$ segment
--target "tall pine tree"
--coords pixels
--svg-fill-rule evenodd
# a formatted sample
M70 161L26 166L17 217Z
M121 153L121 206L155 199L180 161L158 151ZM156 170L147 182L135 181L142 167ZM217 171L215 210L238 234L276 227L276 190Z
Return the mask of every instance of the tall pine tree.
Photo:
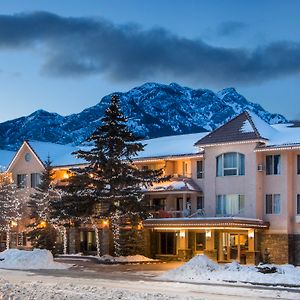
M144 200L144 195L141 187L161 180L162 170L140 170L134 163L133 159L139 152L144 150L144 146L127 126L127 120L120 108L118 96L112 96L110 105L106 110L103 118L101 119L102 123L86 141L92 146L87 150L81 150L74 153L78 158L84 159L87 163L87 167L72 170L74 176L72 176L68 187L69 195L62 203L65 212L71 216L92 216L96 218L109 218L113 232L114 246L114 254L117 256L124 254L137 254L138 250L137 245L133 245L132 235L135 233L131 230L140 230L139 222L147 216L147 205ZM141 245L140 239L136 239L136 243Z

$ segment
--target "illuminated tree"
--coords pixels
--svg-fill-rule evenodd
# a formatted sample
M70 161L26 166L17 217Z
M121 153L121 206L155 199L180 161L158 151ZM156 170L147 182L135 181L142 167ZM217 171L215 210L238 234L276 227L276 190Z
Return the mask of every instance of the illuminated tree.
M50 250L55 253L58 251L58 246L57 242L58 238L58 225L55 219L52 218L51 211L51 202L61 197L59 191L53 185L54 172L52 167L50 157L44 162L45 171L41 175L40 184L36 187L34 193L30 194L30 199L28 203L28 207L30 208L30 216L32 223L28 226L32 229L28 232L29 239L34 247L38 248L42 248Z
M97 219L103 218L109 219L113 235L115 256L122 255L124 251L128 254L126 241L122 240L128 236L122 234L124 228L123 224L131 228L138 228L137 226L147 215L147 205L144 199L144 194L142 190L143 185L149 185L153 182L161 180L162 170L142 170L138 169L133 160L139 152L144 150L144 146L127 126L127 120L120 109L119 104L119 100L117 96L112 96L110 105L106 110L103 118L101 119L102 123L87 140L90 146L87 150L80 150L74 154L79 158L84 159L87 163L86 167L72 170L73 174L68 189L70 195L63 200L63 211L68 215L75 217L92 216Z
M2 173L0 180L0 217L1 231L6 231L6 248L9 249L10 247L10 237L11 227L18 226L18 222L22 217L22 209L23 203L16 185L12 181L10 174L6 173Z

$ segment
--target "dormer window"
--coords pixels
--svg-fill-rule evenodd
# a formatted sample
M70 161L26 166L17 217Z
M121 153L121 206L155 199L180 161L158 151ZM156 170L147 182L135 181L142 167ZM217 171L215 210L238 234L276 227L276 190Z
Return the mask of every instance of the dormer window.
M245 175L245 155L240 153L234 152L230 152L219 155L216 159L216 173L218 177L223 176L240 176Z

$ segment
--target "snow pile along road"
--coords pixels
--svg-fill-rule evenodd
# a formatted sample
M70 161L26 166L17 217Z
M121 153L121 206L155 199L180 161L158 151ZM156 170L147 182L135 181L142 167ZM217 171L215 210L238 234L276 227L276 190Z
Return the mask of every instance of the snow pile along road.
M104 255L98 258L99 261L109 262L120 263L132 263L147 262L151 262L156 261L156 260L146 257L142 255L125 256L115 257L108 255Z
M251 266L241 265L236 262L223 265L218 265L204 255L197 255L191 259L191 260L177 268L167 272L157 277L160 280L165 280L185 282L227 282L237 282L244 283L246 282L273 285L291 285L300 286L300 268L295 267L292 265L265 265L271 267L275 267L277 271L274 273L269 273L265 274L258 271L257 267Z
M7 269L21 269L25 270L42 269L66 269L70 267L70 265L54 262L52 253L50 251L43 249L34 249L33 251L29 251L14 249L10 249L4 251L0 253L0 268Z

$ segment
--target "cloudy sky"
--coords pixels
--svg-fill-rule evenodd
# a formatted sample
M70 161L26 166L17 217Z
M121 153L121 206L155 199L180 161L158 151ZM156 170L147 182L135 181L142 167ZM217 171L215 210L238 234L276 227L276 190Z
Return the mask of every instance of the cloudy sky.
M85 108L96 104L104 95L116 91L126 91L147 81L166 83L174 82L195 88L209 88L216 91L226 87L234 87L249 100L260 103L263 107L271 112L279 112L291 119L300 118L300 95L298 88L300 81L300 20L299 16L300 1L260 0L256 1L210 0L153 0L149 1L133 0L42 0L0 0L0 83L1 99L0 122L31 113L40 108L64 115L81 111Z

